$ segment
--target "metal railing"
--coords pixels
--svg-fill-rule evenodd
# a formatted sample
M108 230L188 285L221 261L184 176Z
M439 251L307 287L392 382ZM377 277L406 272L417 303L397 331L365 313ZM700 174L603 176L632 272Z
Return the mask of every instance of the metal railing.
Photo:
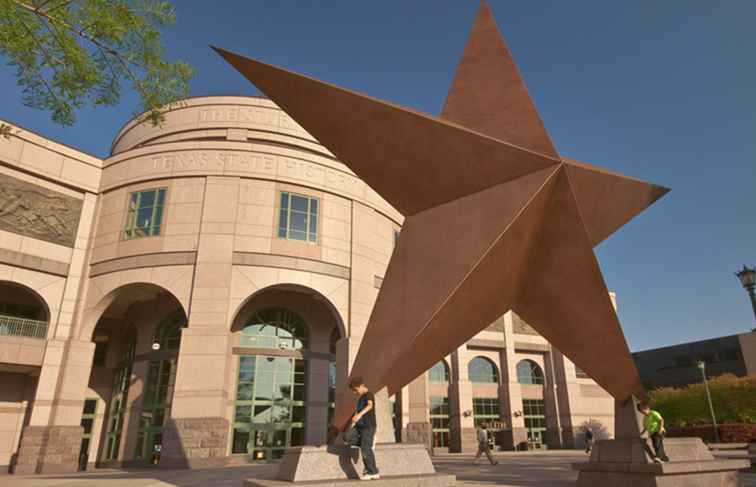
M48 323L44 321L35 320L4 315L0 314L0 336L15 336L45 339L47 333Z

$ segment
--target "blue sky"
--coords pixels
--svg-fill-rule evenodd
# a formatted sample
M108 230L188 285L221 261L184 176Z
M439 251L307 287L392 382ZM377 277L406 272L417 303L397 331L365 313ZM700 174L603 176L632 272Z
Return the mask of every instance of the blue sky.
M520 2L493 0L489 2L559 153L672 188L672 192L599 246L597 251L608 286L617 292L620 318L632 350L746 331L755 326L748 299L733 272L744 264L756 264L756 190L756 107L753 20L756 16L756 1L738 0L601 1L597 0ZM390 0L359 2L342 0L232 1L177 0L178 22L164 34L169 57L187 60L199 70L190 90L192 95L256 93L251 86L206 46L212 44L436 115L440 110L477 9L477 0ZM98 156L106 155L115 132L137 110L136 97L127 93L120 106L110 109L82 110L76 127L64 128L52 124L48 114L23 107L11 68L0 65L0 117Z

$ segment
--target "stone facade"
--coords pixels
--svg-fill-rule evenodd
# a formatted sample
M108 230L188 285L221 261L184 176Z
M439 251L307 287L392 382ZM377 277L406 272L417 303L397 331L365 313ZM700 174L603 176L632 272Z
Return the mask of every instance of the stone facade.
M117 135L110 157L98 159L17 127L9 139L0 139L0 390L7 391L0 398L0 466L27 472L76 470L80 452L88 455L89 467L158 464L162 467L198 467L276 458L288 444L325 444L333 402L352 399L345 385L403 222L402 216L268 99L251 97L194 97L169 111L161 128L129 121ZM484 401L488 420L496 424L497 448L510 449L527 441L523 404L534 400L544 426L540 443L555 447L573 447L573 433L589 420L599 421L612 434L612 401L592 380L578 377L573 364L510 312L444 359L448 377L422 375L393 398L395 418L382 408L380 422L389 425L378 432L384 442L398 436L440 451L475 451L476 408ZM257 338L248 331L272 309L287 327L301 319L301 343L281 338ZM485 358L497 372L494 382L482 383L468 374L472 361ZM522 360L537 365L544 383L520 384L517 369ZM258 391L253 370L286 384ZM557 427L566 434L551 435Z
M13 473L22 474L57 473L74 471L78 467L79 457L78 452L81 441L83 428L79 426L56 426L44 427L26 426L23 431L18 451L18 456Z

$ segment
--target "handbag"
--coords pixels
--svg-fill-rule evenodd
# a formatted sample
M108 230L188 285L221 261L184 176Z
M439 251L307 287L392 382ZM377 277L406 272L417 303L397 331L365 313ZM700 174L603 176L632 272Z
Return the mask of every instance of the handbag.
M360 442L360 434L358 430L354 425L350 425L344 432L342 436L344 443L349 446L359 446Z

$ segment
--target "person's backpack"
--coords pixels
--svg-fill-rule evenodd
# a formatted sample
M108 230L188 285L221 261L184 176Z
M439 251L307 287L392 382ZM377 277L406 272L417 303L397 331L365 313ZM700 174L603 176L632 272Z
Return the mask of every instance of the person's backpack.
M344 432L342 437L344 442L347 446L360 446L360 435L358 430L354 425L350 425Z

